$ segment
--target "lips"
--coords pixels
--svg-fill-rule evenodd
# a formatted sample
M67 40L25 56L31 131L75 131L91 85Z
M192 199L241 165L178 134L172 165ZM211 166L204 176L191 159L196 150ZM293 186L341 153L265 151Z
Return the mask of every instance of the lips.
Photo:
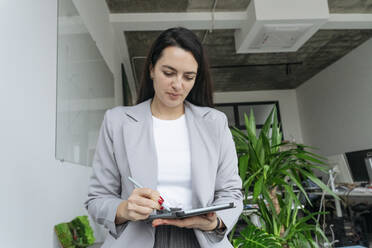
M166 93L173 99L175 99L181 96L181 94L180 94Z

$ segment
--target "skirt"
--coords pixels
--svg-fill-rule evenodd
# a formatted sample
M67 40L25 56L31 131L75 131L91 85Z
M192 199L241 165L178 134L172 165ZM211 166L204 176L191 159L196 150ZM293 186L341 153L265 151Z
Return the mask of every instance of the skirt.
M155 241L154 248L201 248L196 237L193 229L181 228L174 226L162 225L157 227L156 226L155 237Z

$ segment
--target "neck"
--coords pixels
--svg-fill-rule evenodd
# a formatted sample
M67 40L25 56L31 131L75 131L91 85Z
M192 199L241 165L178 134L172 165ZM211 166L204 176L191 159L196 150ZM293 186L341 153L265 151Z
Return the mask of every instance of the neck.
M159 119L166 120L173 120L177 119L184 114L184 104L180 104L179 106L174 107L170 107L163 104L161 102L155 95L151 103L151 109L152 115Z

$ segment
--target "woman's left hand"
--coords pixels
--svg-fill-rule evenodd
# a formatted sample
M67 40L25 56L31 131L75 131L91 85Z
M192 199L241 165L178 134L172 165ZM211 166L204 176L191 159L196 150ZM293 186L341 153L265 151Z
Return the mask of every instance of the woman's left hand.
M183 228L197 228L204 231L209 231L215 229L217 224L217 217L215 212L211 213L209 213L204 215L189 217L182 219L155 219L151 224L155 227L161 225L171 225ZM220 226L223 225L222 220Z

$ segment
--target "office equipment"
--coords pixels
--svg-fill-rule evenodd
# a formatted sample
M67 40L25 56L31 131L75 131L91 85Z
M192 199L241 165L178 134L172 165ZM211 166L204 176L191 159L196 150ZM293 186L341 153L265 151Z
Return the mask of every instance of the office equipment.
M365 150L350 152L344 154L340 154L328 156L328 162L332 168L334 168L335 172L337 173L335 179L335 183L368 183L368 182L372 183L372 151L370 148L369 150Z
M366 162L368 161L369 163L370 160L368 155L372 155L372 149L367 149L369 150L363 150L345 153L352 177L354 182L369 183L367 182L372 181L372 178L370 178L368 173L367 166ZM365 159L368 158L367 160Z
M345 154L335 154L337 155L328 156L328 162L332 168L336 173L334 180L335 183L353 183L353 179L350 170Z
M365 160L366 168L368 173L369 179L369 183L372 184L372 152L368 152L366 157Z
M346 199L353 196L353 201L360 201L360 198L364 200L368 197L372 197L372 189L364 186L369 180L371 183L371 177L368 175L370 168L372 173L372 150L365 150L363 151L350 152L343 154L339 154L328 157L328 163L331 167L329 171L329 179L328 183L335 194L341 198ZM364 245L369 243L364 234L366 230L368 231L368 223L365 218L370 216L370 212L357 212L353 207L351 217L349 212L343 211L339 200L335 197L334 201L336 213L336 216L331 219L327 219L327 225L333 229L332 232L335 236L334 240L337 240L337 247L364 247L362 246L354 246L359 244ZM326 192L312 192L313 195L331 195Z
M179 209L174 211L158 211L156 212L160 214L154 214L149 216L145 221L151 221L155 219L176 219L189 217L206 214L210 212L214 212L217 211L236 207L234 203L232 202L230 203L229 203L213 206L206 207L202 208L186 210Z

